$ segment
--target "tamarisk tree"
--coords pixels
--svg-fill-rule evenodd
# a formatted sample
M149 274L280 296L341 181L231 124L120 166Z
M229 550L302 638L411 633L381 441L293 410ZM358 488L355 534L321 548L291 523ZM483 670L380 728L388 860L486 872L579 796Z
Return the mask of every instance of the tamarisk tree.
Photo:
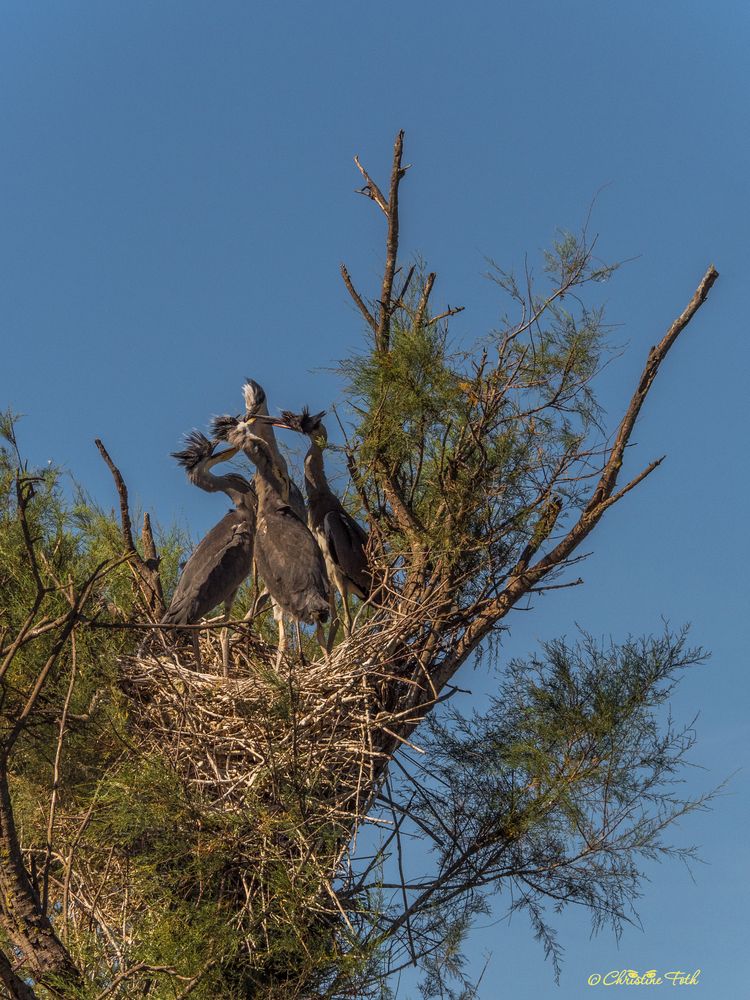
M387 997L391 974L408 964L421 966L425 996L471 995L461 961L461 941L491 893L507 891L510 907L525 910L555 969L561 953L545 908L579 904L619 932L640 892L641 860L668 854L691 857L661 840L670 822L709 800L676 798L671 784L693 742L692 728L664 722L659 711L684 668L705 658L681 632L602 646L583 633L578 643L551 642L527 660L499 666L497 694L469 718L454 708L458 669L481 650L496 655L509 612L539 593L577 585L581 547L603 516L660 465L659 457L623 481L623 461L638 415L670 349L704 302L719 274L710 266L684 309L652 349L618 426L605 433L594 380L608 358L603 313L585 302L588 288L609 279L616 268L598 262L587 233L562 235L545 257L541 283L494 267L492 274L511 311L503 328L486 336L474 351L452 349L448 323L459 307L433 308L436 275L399 259L399 198L406 171L401 133L397 134L386 195L357 158L363 194L385 218L384 274L374 296L361 293L345 265L341 275L365 326L366 347L340 364L350 416L342 449L351 480L350 510L367 522L376 598L359 608L352 628L324 658L308 640L275 671L276 651L266 612L235 626L231 677L224 677L215 624L200 625L201 667L158 624L174 576L179 546L173 534L154 538L148 519L139 542L133 538L125 480L99 441L119 494L119 524L82 496L67 504L53 471L28 471L17 448L15 423L6 419L3 457L0 788L0 978L9 997ZM235 605L244 612L258 592L249 588Z

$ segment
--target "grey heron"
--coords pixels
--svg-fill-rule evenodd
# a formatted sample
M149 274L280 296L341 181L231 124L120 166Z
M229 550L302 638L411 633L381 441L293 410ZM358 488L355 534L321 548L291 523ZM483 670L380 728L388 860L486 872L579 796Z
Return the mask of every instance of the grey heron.
M194 550L182 572L169 607L162 620L162 624L177 625L195 624L216 606L223 603L225 608L225 621L229 620L231 609L238 589L250 573L252 568L256 522L256 495L253 486L242 476L234 473L218 476L210 471L213 465L231 458L236 452L236 448L215 452L215 446L198 430L186 435L186 448L172 455L185 470L191 483L208 492L225 492L235 506L211 529ZM225 627L222 633L222 657L224 674L228 672L228 631ZM198 638L193 632L193 645L199 662Z
M266 440L253 433L253 422L231 417L219 417L214 420L212 431L234 448L241 449L256 467L257 517L255 555L257 568L273 600L279 629L279 664L286 647L286 634L282 613L290 615L297 622L315 625L317 640L322 649L327 649L321 628L329 617L330 588L323 556L308 527L287 501L273 459L272 451Z
M246 408L245 421L250 432L264 441L269 451L277 477L282 481L283 493L290 506L304 522L307 518L307 513L303 496L299 488L290 477L287 463L279 449L272 426L264 418L268 416L267 397L264 388L252 378L246 378L243 388L243 396Z
M299 488L290 476L287 463L278 446L273 427L263 420L268 416L267 397L264 388L255 380L247 376L242 388L246 412L244 419L247 429L265 442L271 456L274 472L282 487L282 495L302 521L307 521L307 512L303 496ZM258 611L265 596L270 596L267 590L258 597L253 610ZM296 623L297 638L301 649L301 637L298 623ZM280 615L280 610L275 606L274 617L278 622ZM218 428L224 418L216 417L214 426Z
M352 593L364 601L372 594L373 582L366 553L369 535L347 511L328 483L324 468L323 451L327 444L327 431L322 421L325 411L312 415L305 408L300 415L285 410L279 418L266 418L266 422L280 428L290 429L306 435L311 443L304 462L305 482L309 508L308 523L324 555L329 577L341 596L344 609L346 634L351 634L352 621L348 601Z
M268 415L266 390L255 380L247 376L242 388L246 413L244 419L250 432L255 434L265 442L271 455L275 474L282 487L282 496L303 522L307 522L307 512L302 492L290 476L288 465L278 446L273 427L263 421ZM265 598L271 598L267 588L258 597L253 608L253 614L260 609ZM275 621L281 622L283 612L271 599ZM299 622L295 619L295 628L299 649L303 649Z

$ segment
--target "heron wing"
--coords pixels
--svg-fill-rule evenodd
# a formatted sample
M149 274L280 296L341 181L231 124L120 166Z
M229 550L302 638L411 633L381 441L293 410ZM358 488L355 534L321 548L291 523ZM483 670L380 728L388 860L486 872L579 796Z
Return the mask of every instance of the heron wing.
M300 519L304 522L306 521L307 513L305 501L301 491L294 481L290 479L289 486L289 504Z
M363 598L369 595L372 585L372 581L365 552L368 536L362 528L345 510L328 512L323 520L323 530L330 556L349 582L358 590Z
M329 585L323 557L310 531L292 508L280 502L270 508L260 520L256 540L256 559L259 571L271 595L284 611L307 623L317 620L328 611Z
M233 595L251 571L253 554L253 527L250 519L240 511L232 510L227 513L207 534L197 546L184 568L168 610L163 619L164 624L192 624Z

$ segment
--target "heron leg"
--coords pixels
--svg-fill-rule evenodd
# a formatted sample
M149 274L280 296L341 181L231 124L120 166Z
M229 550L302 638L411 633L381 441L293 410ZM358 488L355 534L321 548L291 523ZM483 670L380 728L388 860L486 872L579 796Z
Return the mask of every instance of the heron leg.
M229 632L226 625L222 628L221 635L222 669L223 676L228 678L229 670Z
M258 632L258 628L254 623L256 618L265 610L272 600L267 589L263 589L256 597L243 618L243 622L249 622L254 631ZM251 649L251 640L249 632L247 635L247 652L250 653Z
M229 671L229 630L227 624L225 624L221 633L221 642L222 660L223 676L227 678ZM229 622L232 608L237 591L235 591L225 602L225 610L224 619L225 623Z
M327 642L322 625L318 622L316 626L316 639L326 661L328 660L330 653ZM330 637L330 629L329 631L329 639Z
M276 665L276 670L280 669L287 645L287 637L284 619L283 610L275 601L273 604L273 613L278 629L278 641Z
M299 621L295 619L295 629L297 641L297 645L299 660L302 665L306 664L303 648L303 644L301 628Z
M349 606L349 591L345 584L342 593L342 602L344 614L344 632L347 637L351 636L352 628L352 618Z
M251 564L252 586L251 594L253 599L249 602L249 609L246 618L252 617L255 612L257 603L261 595L261 582L259 579L257 571L257 564L254 555Z
M325 647L325 652L329 654L333 647L338 629L339 623L339 619L334 594L333 586L331 586L329 597L329 618L330 622L327 641Z
M268 590L264 589L255 599L250 609L244 619L250 621L263 611L271 599Z
M196 666L196 670L202 670L202 662L199 641L199 632L195 629L191 629L190 632Z

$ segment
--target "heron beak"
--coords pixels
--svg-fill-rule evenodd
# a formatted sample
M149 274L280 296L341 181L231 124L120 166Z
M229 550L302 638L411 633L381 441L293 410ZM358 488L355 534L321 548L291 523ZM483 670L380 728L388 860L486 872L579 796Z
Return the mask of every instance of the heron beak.
M259 415L253 418L259 422L264 424L282 429L297 430L294 426L280 418L274 417L267 415Z
M234 457L238 453L239 449L238 447L230 447L214 454L208 459L206 467L209 469L221 462L226 461Z

